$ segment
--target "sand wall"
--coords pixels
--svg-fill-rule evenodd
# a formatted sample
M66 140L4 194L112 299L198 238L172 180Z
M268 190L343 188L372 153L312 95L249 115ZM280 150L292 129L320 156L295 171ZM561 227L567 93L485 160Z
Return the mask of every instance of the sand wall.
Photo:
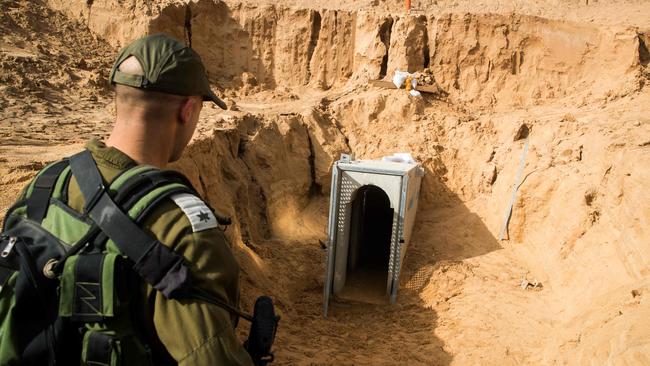
M211 79L224 89L255 92L279 88L348 91L313 107L306 102L291 113L235 114L209 121L212 129L195 140L176 167L186 173L214 207L235 219L229 233L244 270L244 303L250 305L254 294L268 292L276 298L287 321L280 336L279 355L288 364L306 364L313 356L323 363L377 364L377 359L417 364L500 364L648 364L648 294L650 290L648 179L650 132L647 116L648 34L633 28L595 25L508 14L432 14L400 16L362 11L317 10L270 5L254 6L206 0L191 2L95 1L89 13L84 1L49 0L51 4L77 19L89 19L89 28L117 46L146 33L164 31L188 42L204 57ZM427 169L413 243L406 261L399 307L390 309L346 303L329 323L320 319L322 252L316 240L324 237L330 166L341 152L353 152L364 158L376 158L398 151L410 151ZM449 98L414 99L401 92L363 88L365 81L391 75L395 69L416 71L429 68ZM497 241L526 144L529 148L505 239ZM544 288L519 289L521 279L539 279Z
M189 176L213 206L235 219L230 237L243 250L240 258L253 280L249 293L270 291L284 304L287 318L301 320L302 303L290 291L269 281L278 275L270 267L290 263L299 267L303 258L282 246L298 240L315 250L316 240L325 238L329 168L340 152L351 151L364 158L378 158L396 151L410 151L426 170L416 228L403 275L400 301L409 304L414 295L425 307L401 313L414 317L422 312L466 309L459 322L437 328L459 364L470 363L477 358L461 351L473 346L484 360L502 361L504 349L490 341L478 342L496 336L509 353L532 363L580 363L609 360L643 360L648 345L644 331L650 262L647 230L650 214L646 208L647 152L650 131L638 123L639 115L625 102L615 102L606 109L607 118L585 111L557 115L544 108L529 112L524 123L519 115L499 114L477 117L441 103L416 102L404 93L370 91L339 99L324 109L316 108L301 114L282 116L248 115L218 122L231 127L217 128L191 145L188 154L175 166ZM497 241L526 144L529 149L505 241ZM299 281L309 282L309 312L319 309L322 264L319 260ZM406 359L434 360L406 336L408 353L396 351ZM309 332L290 324L287 333L321 337L338 322L330 322ZM341 345L351 359L362 363L376 347L366 346L358 352ZM517 287L522 278L539 280L543 285L539 292L522 290ZM378 325L382 310L368 312L374 325L362 325L361 334ZM528 139L518 137L523 124L528 128ZM538 332L534 337L522 337L533 328ZM474 329L487 319L492 319L492 324ZM473 337L458 337L459 328Z
M310 86L325 89L339 86L364 84L367 80L392 75L395 70L418 71L429 68L444 91L455 101L471 102L481 105L529 105L578 93L586 104L590 99L625 94L638 88L637 80L643 57L643 33L632 27L606 27L509 14L431 14L416 16L394 16L364 11L350 11L299 9L268 5L259 7L208 0L180 3L148 5L135 1L125 2L120 6L112 1L96 1L89 11L80 1L65 2L50 0L51 4L75 17L89 21L89 27L115 45L121 45L146 33L164 32L190 43L203 57L211 78L223 87L238 88L245 86L263 89Z

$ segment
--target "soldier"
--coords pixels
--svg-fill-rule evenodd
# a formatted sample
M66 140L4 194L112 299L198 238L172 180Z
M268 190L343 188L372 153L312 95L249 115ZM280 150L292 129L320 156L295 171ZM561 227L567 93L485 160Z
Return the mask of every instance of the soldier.
M162 168L169 162L177 161L194 133L204 101L212 101L225 110L225 104L211 91L204 67L198 55L172 38L161 35L153 35L137 40L121 51L110 75L110 82L115 84L116 100L116 121L112 132L105 145L95 139L87 144L105 180L110 181L122 171L136 164L147 164ZM239 267L213 213L200 198L186 194L179 194L157 207L144 222L144 228L187 260L198 285L236 306L239 296ZM152 306L149 313L155 333L170 356L181 365L251 365L251 359L234 334L230 314L222 308L200 302L184 303L166 299L150 288L147 292ZM69 193L71 207L81 209L83 200L73 182Z
M211 101L225 109L225 104L211 91L204 67L197 53L167 35L151 35L133 42L121 51L109 76L110 82L116 86L116 121L110 136L105 143L93 139L86 145L107 187L125 172L141 164L161 168L178 159L194 133L204 101ZM142 282L141 328L132 333L141 335L142 346L127 346L126 341L101 343L107 333L104 325L85 325L90 330L94 329L102 335L84 338L82 364L93 364L102 359L115 359L111 355L118 347L124 355L117 355L129 364L148 358L151 364L208 365L252 365L252 358L234 334L235 315L223 307L192 299L171 299ZM212 210L197 196L184 192L171 195L151 208L140 224L142 230L184 258L194 285L236 309L239 299L239 266ZM85 306L103 316L101 307L92 307L97 298L89 287L78 287L89 293L75 300L65 299L65 278L69 259L62 275L61 305L77 301L69 313L81 320ZM80 215L88 210L89 203L77 180L78 175L71 162L73 172L63 196L68 198L66 204ZM0 348L14 344L8 337L0 338ZM58 213L51 209L43 225L56 220L49 217ZM54 267L46 264L43 270L46 275ZM48 227L51 232L62 232L59 228ZM145 355L133 355L134 350L141 350ZM32 197L38 187L38 183L32 186ZM87 266L83 269L92 275L93 269ZM59 316L70 315L59 308ZM85 284L77 278L75 284ZM101 323L106 316L98 318Z

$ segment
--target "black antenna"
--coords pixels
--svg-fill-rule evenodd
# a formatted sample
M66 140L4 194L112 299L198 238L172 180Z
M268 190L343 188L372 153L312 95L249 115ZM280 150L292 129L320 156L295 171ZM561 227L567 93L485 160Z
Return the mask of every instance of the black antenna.
M187 45L191 48L192 48L192 38L191 23L192 13L189 4L186 6L185 17L185 22L184 26L186 34L187 41Z

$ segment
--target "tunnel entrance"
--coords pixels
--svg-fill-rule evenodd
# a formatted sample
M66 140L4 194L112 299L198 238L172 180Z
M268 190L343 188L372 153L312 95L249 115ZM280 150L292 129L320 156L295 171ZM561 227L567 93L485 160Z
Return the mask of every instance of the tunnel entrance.
M348 249L347 280L346 285L342 292L343 297L347 293L384 299L386 291L386 278L390 256L391 238L394 211L391 207L389 197L380 187L370 185L359 188L351 206L350 235Z
M388 301L396 303L401 268L410 240L416 213L420 186L424 171L416 161L400 162L380 160L355 160L352 155L342 154L341 159L333 164L328 229L328 255L324 288L324 315L327 316L328 308L331 295L343 299L378 304Z

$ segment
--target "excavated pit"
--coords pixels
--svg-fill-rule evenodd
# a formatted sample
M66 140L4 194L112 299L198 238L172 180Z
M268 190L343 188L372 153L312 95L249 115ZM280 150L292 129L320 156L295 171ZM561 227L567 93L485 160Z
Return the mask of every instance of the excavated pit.
M608 122L549 114L543 105L592 105L596 100L613 101L639 89L644 57L642 39L635 29L587 25L519 15L477 14L389 16L368 12L284 8L280 6L254 7L209 1L164 7L148 24L145 30L187 37L186 9L191 8L192 45L203 56L211 79L231 96L268 90L293 90L299 93L323 92L326 102L287 103L266 111L262 102L256 114L217 119L217 124L230 126L197 140L178 167L202 187L204 196L218 209L236 218L228 234L237 248L244 272L244 304L251 304L256 294L269 293L276 298L284 319L277 347L279 360L292 365L317 352L323 363L409 363L436 364L477 362L466 350L481 352L481 361L502 362L505 353L531 364L551 360L572 363L600 358L591 354L607 343L595 328L608 314L588 308L588 300L613 309L620 305L609 297L613 293L628 294L641 278L648 279L648 256L639 250L644 234L632 228L624 235L638 235L624 241L596 239L609 227L626 227L613 218L635 206L632 201L616 203L616 190L625 190L624 198L640 195L647 169L642 169L635 148L615 148L624 130L635 130L632 122L616 121L616 132L602 133ZM409 151L427 170L411 253L407 255L401 286L406 288L395 307L342 298L334 302L329 320L319 318L325 255L317 241L324 240L331 165L344 151L366 158L376 158L398 151ZM366 89L365 81L392 75L395 70L418 71L428 66L446 96L413 99L400 92ZM528 142L530 151L525 161L526 182L519 190L505 243L497 241L523 149ZM639 330L633 319L648 312L624 299L627 317L614 326L635 335ZM608 271L598 270L590 245L608 242ZM632 336L608 349L634 359L640 351L629 346ZM541 281L545 287L527 291L518 286L522 278ZM458 337L456 332L487 340L482 346ZM516 137L524 121L530 133L527 140ZM619 252L631 249L636 244L635 255L621 259ZM635 159L609 163L627 154L637 155ZM629 171L635 171L632 181L621 182ZM372 294L363 280L355 285ZM531 328L541 335L529 339ZM571 343L577 333L582 342ZM387 342L372 343L375 336ZM596 197L586 204L585 195ZM476 328L490 319L491 325Z
M249 310L256 296L267 293L275 298L282 320L276 343L276 364L450 364L649 363L650 347L648 294L650 287L648 221L649 140L647 34L631 27L603 26L512 14L429 14L410 16L364 11L314 9L203 0L187 3L116 2L95 0L89 18L85 1L49 0L50 4L73 18L85 20L91 30L117 47L145 33L166 32L190 43L201 54L215 87L238 104L241 111L205 109L198 133L183 158L172 166L185 173L212 207L234 219L226 233L242 266L242 305ZM411 246L404 265L397 305L343 299L333 302L328 320L321 317L327 211L331 165L344 152L364 158L376 158L402 151L411 152L426 170ZM414 99L402 91L369 88L366 81L391 76L395 70L420 71L428 67L444 93ZM524 168L504 241L497 241L522 159ZM542 286L520 286L523 280L542 282Z
M211 78L227 90L283 90L312 91L345 90L340 94L329 94L325 103L283 104L274 111L257 110L258 125L245 128L245 150L238 157L216 154L223 131L208 139L214 148L195 153L203 142L195 142L188 157L196 167L181 169L211 185L205 192L212 203L238 219L231 236L244 241L240 255L247 278L244 297L249 304L254 295L270 291L278 300L285 322L279 338L278 357L288 364L302 363L306 355L327 364L398 364L503 363L505 353L525 362L589 362L617 352L622 359L643 359L646 348L630 345L641 330L637 322L647 311L629 291L647 287L649 257L640 250L646 233L630 228L621 242L616 234L603 241L601 235L609 227L626 227L614 217L635 207L633 201L616 203L616 191L625 190L624 198L639 195L648 170L621 156L636 155L639 144L615 148L621 136L634 131L634 113L615 122L616 130L606 130L609 121L548 112L543 106L587 105L619 99L639 89L643 70L642 44L637 30L577 24L516 15L437 15L409 17L345 11L247 7L200 1L192 8L193 45L205 58ZM373 275L358 276L332 305L329 320L319 318L325 256L317 241L324 241L331 165L343 151L374 159L398 151L409 151L427 170L412 246L405 262L400 287L405 288L394 308L376 300L385 286L383 277L372 287ZM400 92L366 89L365 81L393 74L395 70L418 71L428 66L448 98L412 99ZM525 143L530 145L525 167L526 178L517 195L505 242L497 240ZM611 329L623 329L630 335L611 345L604 334L609 312L622 306L626 309ZM178 32L173 26L181 8L168 7L147 30ZM243 161L241 168L225 168L230 172L248 171L251 176L224 180L218 168ZM521 289L521 279L541 281L543 288ZM529 131L528 140L516 138L524 121ZM611 112L624 116L627 105L623 102ZM609 245L595 257L590 246ZM607 271L594 264L607 255ZM592 301L609 310L596 310L587 305ZM467 341L460 333L486 341ZM585 195L600 197L586 205ZM621 258L620 252L632 250L633 256ZM620 181L632 169L632 181ZM234 186L238 193L224 195ZM613 300L612 293L620 294L620 301Z

